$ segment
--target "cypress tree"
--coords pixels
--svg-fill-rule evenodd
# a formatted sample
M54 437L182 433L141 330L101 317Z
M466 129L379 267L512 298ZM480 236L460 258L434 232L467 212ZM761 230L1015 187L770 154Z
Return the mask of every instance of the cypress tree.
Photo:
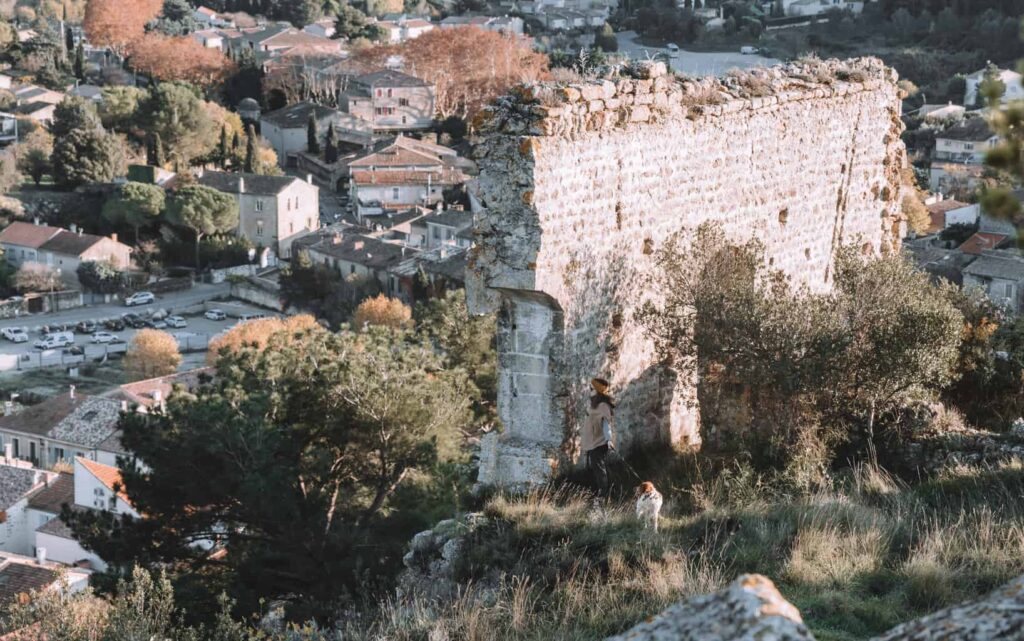
M80 42L75 49L75 54L73 64L73 73L76 78L80 80L85 80L84 50L82 45Z
M65 35L64 43L65 55L69 57L75 49L74 36L73 32L70 27L67 26L66 17L65 15L64 24L64 37Z
M246 151L243 169L244 173L253 173L256 160L256 136L253 125L249 125L247 132Z
M336 162L338 158L338 144L337 135L332 121L329 125L327 135L325 153L325 161L330 164Z
M229 157L228 129L226 125L222 129L219 144L219 156L221 168L226 169Z
M150 138L149 144L147 148L147 164L153 166L163 166L165 162L162 145L162 142L159 134L153 134Z
M317 125L314 113L310 112L307 124L307 149L309 153L317 155L320 153L320 146L317 131Z

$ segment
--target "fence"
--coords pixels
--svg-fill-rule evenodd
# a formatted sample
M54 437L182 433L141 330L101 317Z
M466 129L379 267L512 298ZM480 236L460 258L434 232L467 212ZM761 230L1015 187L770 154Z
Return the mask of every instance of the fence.
M25 352L17 354L0 354L0 371L18 371L50 367L69 367L89 361L100 362L112 357L122 358L127 349L127 343L85 344L83 354L70 354L61 349ZM181 332L174 336L182 353L206 351L212 337L208 334L196 334Z

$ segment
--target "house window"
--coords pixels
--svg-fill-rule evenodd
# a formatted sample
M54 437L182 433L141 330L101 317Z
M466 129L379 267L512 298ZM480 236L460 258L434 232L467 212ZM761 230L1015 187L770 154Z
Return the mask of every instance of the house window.
M356 265L350 265L350 274L355 274L356 271L355 266Z
M1012 299L1014 295L1014 283L1005 283L1004 292L1004 297L1008 299Z
M375 115L379 116L382 115L383 109L379 107L378 107L376 108L375 109Z
M399 198L399 187L398 189L397 187L392 189L392 200L396 202Z
M60 461L65 459L65 451L63 448L54 447L52 450L52 454L53 462L56 463Z
M264 225L263 221L257 221L256 226L256 235L259 236L263 236L263 233Z
M376 96L378 97L382 97L383 94L382 89L377 89L376 92Z
M15 458L20 458L20 440L17 438L12 438L13 449L13 453Z
M387 90L387 97L392 97L392 90L393 89L389 88Z
M35 461L37 457L36 456L36 442L30 442L29 455L29 460Z
M432 227L432 235L433 239L438 240L442 239L441 238L441 232L440 228L436 227Z
M409 106L409 100L406 98L400 98L399 101L399 105L405 107Z
M255 203L255 211L260 212L262 212L264 208L264 203L262 199L258 199Z
M402 116L402 124L407 124L407 120L406 116Z
M294 223L290 222L289 223L289 233L294 233Z

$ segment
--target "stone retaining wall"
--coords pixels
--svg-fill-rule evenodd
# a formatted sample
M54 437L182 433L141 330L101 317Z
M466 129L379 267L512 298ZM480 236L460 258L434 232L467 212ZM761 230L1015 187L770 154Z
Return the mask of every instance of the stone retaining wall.
M893 252L904 232L900 212L900 170L905 163L896 73L871 58L846 61L809 61L715 79L682 79L667 75L662 63L649 63L618 77L566 86L540 85L521 89L495 103L480 126L485 136L474 152L479 165L477 237L468 275L469 302L475 311L500 311L498 341L500 371L498 403L504 431L484 439L480 479L483 483L516 484L542 481L560 465L576 460L577 430L585 415L590 377L608 377L619 405L615 421L621 447L652 441L697 444L700 438L692 382L659 368L649 342L633 317L642 300L659 295L644 285L657 246L676 231L692 231L705 221L717 221L732 238L761 238L773 265L818 291L830 288L832 259L840 245L854 243L864 252Z

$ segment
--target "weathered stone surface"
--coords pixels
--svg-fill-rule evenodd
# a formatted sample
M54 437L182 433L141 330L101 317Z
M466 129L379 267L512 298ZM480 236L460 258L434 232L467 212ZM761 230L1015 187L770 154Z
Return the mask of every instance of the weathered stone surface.
M896 627L873 641L1019 641L1024 638L1024 575L991 593L981 600L951 607Z
M797 609L783 598L770 580L760 575L743 575L726 588L715 593L692 598L671 607L649 621L640 624L623 634L606 640L613 641L814 641L814 638L804 625Z
M485 120L489 124L475 154L479 164L477 238L466 279L470 305L476 311L499 311L498 351L502 354L498 406L504 432L484 440L479 481L503 485L542 482L553 470L578 460L577 432L586 414L589 378L609 378L617 403L616 428L619 446L646 442L700 443L692 376L663 372L634 313L643 300L660 295L646 285L657 247L674 232L690 233L705 221L717 221L732 238L760 238L773 265L818 292L831 287L833 258L841 245L854 243L864 251L892 252L902 235L900 170L905 161L896 74L876 59L787 65L727 79L681 79L663 74L656 63L607 82L552 88L528 95L552 96L543 116L515 95L499 100ZM507 358L526 354L542 360ZM584 93L601 97L584 103Z

